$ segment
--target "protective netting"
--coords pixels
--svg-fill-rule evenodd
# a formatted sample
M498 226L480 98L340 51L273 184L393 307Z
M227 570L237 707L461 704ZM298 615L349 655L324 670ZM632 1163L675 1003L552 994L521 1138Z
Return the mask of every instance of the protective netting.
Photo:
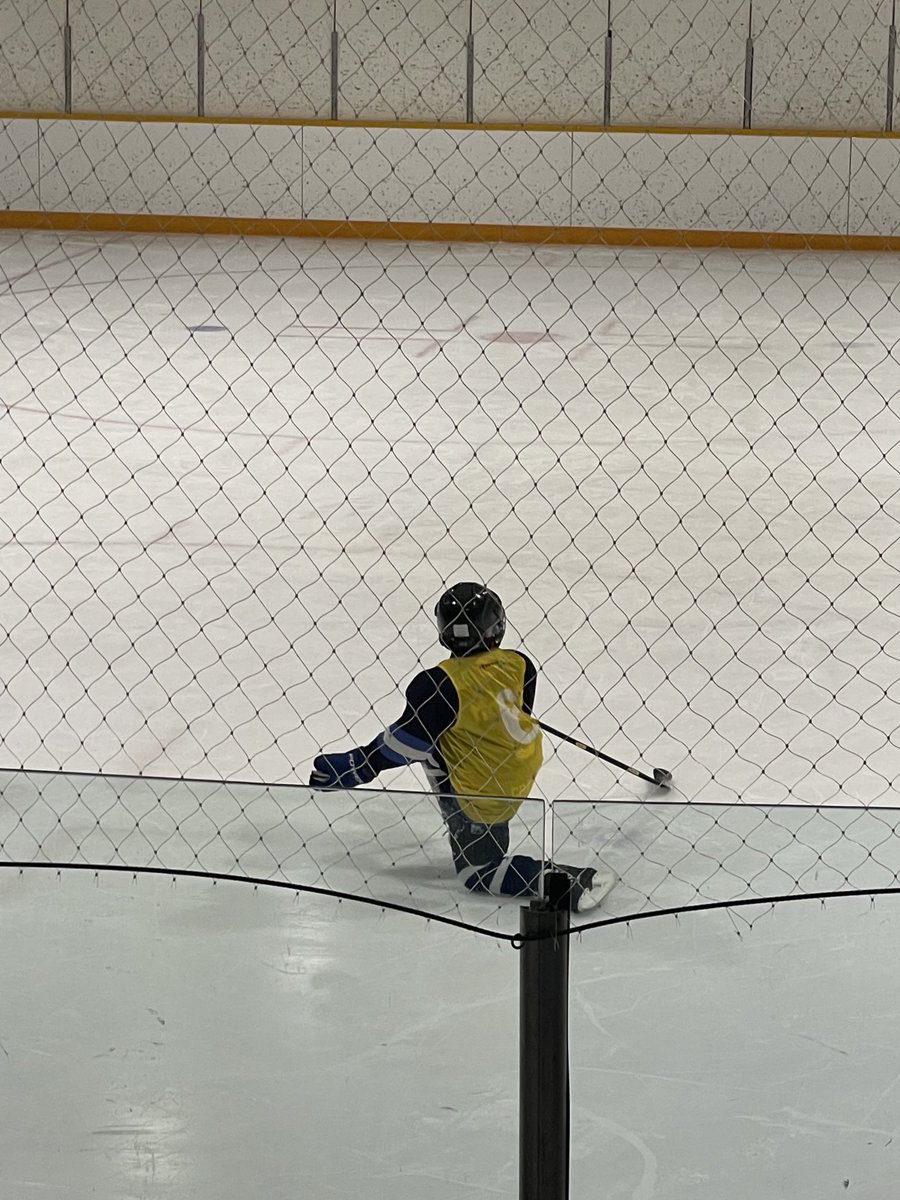
M431 608L444 586L458 577L483 578L502 594L510 619L509 645L522 645L540 666L538 714L623 759L668 767L688 799L891 803L897 764L898 493L894 302L899 267L890 256L426 245L7 233L0 254L8 286L0 304L4 437L3 756L10 767L302 781L317 750L365 743L400 713L402 687L419 666L440 660ZM621 797L624 784L610 769L572 748L558 748L538 780L546 796ZM420 788L420 777L403 769L391 786Z
M154 110L155 120L10 115L0 121L0 396L3 402L0 764L25 770L221 779L254 786L304 783L316 753L367 744L398 715L408 678L439 660L432 612L436 596L458 578L478 578L498 590L509 612L508 641L538 663L537 715L627 762L675 771L675 799L712 803L893 806L897 765L900 558L895 257L863 248L892 245L900 227L900 144L890 138L555 128L383 127L390 118L637 119L755 119L874 128L892 123L895 27L885 10L688 7L558 10L552 6L319 8L130 3L88 1L59 12L44 3L7 13L3 56L21 108ZM659 795L581 751L549 742L536 797L590 802L559 820L554 854L604 853L603 801ZM350 800L350 857L363 855L373 815L399 830L409 818ZM246 115L350 113L375 124L255 123ZM544 812L526 805L518 838L545 837ZM423 801L414 850L429 844L436 811ZM405 767L386 784L417 795L422 779ZM231 121L172 119L182 111L227 113ZM329 866L330 849L303 874ZM48 58L57 30L65 53ZM632 890L652 898L652 878Z
M438 809L430 794L386 791L323 793L303 787L32 772L0 772L0 867L146 871L199 874L327 893L456 924L507 941L518 934L519 905L468 892L456 881ZM575 918L579 928L704 907L732 905L738 927L753 923L765 909L757 901L900 890L899 811L840 807L690 805L674 802L557 803L549 838L541 803L528 801L513 822L513 852L553 859L614 872L620 880L599 911Z
M890 130L894 117L895 21L893 4L866 0L775 0L764 5L746 0L459 0L392 0L369 6L358 0L306 0L302 5L276 0L21 0L0 11L0 101L6 110L202 114L386 120L556 122Z
M900 142L870 133L894 128L896 34L893 4L722 0L462 3L250 0L28 0L0 10L0 551L0 873L7 892L17 873L199 875L394 909L516 943L520 903L542 887L527 871L553 861L584 889L590 867L617 881L598 911L575 913L574 930L723 906L738 933L787 901L900 891L895 778L900 740L900 428L896 385ZM668 792L551 736L534 796L521 804L504 834L426 793L411 767L384 776L378 789L318 791L304 785L316 753L364 745L400 714L404 684L440 658L432 612L436 596L461 577L489 583L507 604L507 646L525 649L539 667L536 714L626 762L675 772ZM465 861L479 836L494 858ZM193 943L205 925L181 914Z

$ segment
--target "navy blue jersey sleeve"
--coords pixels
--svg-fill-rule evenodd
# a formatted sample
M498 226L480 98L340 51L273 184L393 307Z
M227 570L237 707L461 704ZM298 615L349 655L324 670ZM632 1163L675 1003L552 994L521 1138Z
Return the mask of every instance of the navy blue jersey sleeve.
M516 651L525 662L525 672L523 690L523 711L528 715L532 715L534 706L537 680L537 671L533 662L523 653Z
M406 689L406 705L400 717L363 750L369 764L377 771L417 762L426 762L433 757L439 739L456 721L460 709L456 689L449 677L439 666L418 673Z

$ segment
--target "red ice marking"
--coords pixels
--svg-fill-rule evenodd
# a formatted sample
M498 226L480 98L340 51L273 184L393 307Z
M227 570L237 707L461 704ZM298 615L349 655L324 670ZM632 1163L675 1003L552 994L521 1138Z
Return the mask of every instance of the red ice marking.
M416 351L416 357L425 357L431 355L450 341L457 334L465 331L485 345L500 344L531 346L543 342L549 342L555 345L560 345L560 339L548 330L524 330L520 331L504 330L498 332L476 333L469 328L470 319L461 320L460 328L448 336L436 336L430 345Z
M514 331L506 330L501 333L481 336L480 340L486 343L497 344L533 345L543 341L550 341L555 343L557 339L546 330L536 331Z

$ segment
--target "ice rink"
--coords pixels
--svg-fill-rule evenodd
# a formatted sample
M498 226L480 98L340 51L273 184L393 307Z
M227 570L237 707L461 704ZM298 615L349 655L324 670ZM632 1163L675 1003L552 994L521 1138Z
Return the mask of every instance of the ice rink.
M0 992L0 1195L130 1200L241 1200L248 1195L325 1200L494 1200L517 1195L518 956L508 945L401 916L231 884L54 873L0 871L0 906L6 985ZM897 898L788 904L748 922L721 912L651 920L586 934L572 946L572 1196L616 1200L821 1200L829 1196L887 1200L895 1194L900 1150L900 1056L896 1035Z
M4 765L278 781L303 780L315 750L368 739L398 714L398 690L419 665L439 660L431 614L436 595L453 579L479 576L498 588L510 611L510 645L523 645L542 666L538 711L616 755L674 769L681 794L691 800L891 803L898 762L900 597L896 256L881 255L258 240L5 232L0 240L0 369L4 607L2 750ZM539 781L545 795L600 799L632 790L578 750L553 753ZM391 785L420 788L419 778L401 771Z
M0 862L72 865L0 869L0 1196L117 1200L296 1200L491 1200L516 1194L518 955L509 942L519 910L457 888L434 803L409 769L384 778L388 791L321 796L303 787L314 752L366 741L400 712L399 690L417 667L440 661L430 612L447 582L482 577L505 598L511 635L542 667L537 712L621 758L672 769L677 787L666 797L549 738L539 794L516 817L514 843L539 855L549 831L542 798L553 799L556 858L606 866L621 877L603 912L630 922L581 932L572 945L573 1200L893 1200L898 1176L897 897L847 897L642 919L664 908L898 886L896 779L900 757L900 438L896 256L881 255L254 240L3 232L0 236L0 625ZM237 875L336 891L370 904L240 883L74 869L89 864Z

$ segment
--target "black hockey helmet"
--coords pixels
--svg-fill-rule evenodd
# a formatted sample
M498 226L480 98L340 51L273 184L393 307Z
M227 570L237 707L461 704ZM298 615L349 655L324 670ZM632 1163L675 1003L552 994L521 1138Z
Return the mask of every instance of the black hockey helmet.
M437 603L435 611L440 642L454 655L463 656L495 648L500 645L506 629L506 613L498 595L481 583L463 582L454 585L443 594Z

